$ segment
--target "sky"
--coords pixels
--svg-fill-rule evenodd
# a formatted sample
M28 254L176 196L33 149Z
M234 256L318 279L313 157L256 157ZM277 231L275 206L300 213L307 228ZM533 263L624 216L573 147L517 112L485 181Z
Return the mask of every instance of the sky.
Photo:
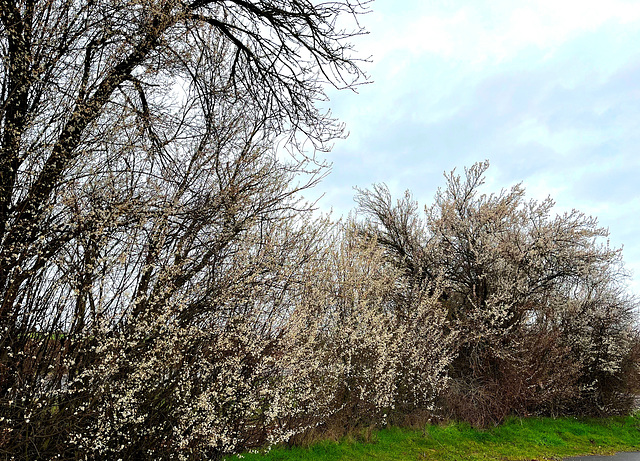
M485 192L496 192L521 181L530 199L554 198L558 214L573 209L598 217L600 225L609 229L611 246L622 247L626 268L633 273L628 285L631 293L640 295L640 1L544 0L456 0L374 0L370 13L359 19L370 34L353 40L359 56L372 58L364 67L374 82L360 87L357 92L329 90L329 106L336 117L345 122L350 137L335 142L332 152L325 157L333 164L332 172L313 192L323 196L317 204L323 212L332 209L336 218L355 208L353 187L368 188L375 183L386 183L397 199L408 188L421 205L431 204L437 188L445 185L443 174L455 168L461 172L477 161L490 160Z

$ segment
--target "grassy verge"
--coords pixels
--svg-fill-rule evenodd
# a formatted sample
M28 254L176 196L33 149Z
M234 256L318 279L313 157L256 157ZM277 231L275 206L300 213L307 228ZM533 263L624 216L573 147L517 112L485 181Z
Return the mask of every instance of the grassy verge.
M308 448L276 448L265 454L243 454L242 459L250 461L277 461L390 460L553 460L581 454L611 454L617 451L640 451L640 413L634 416L602 419L548 418L512 418L499 427L486 430L477 430L465 424L458 423L441 426L427 426L423 431L395 428L389 428L373 432L369 442L361 441L362 437L348 437L339 442L320 442ZM229 457L229 461L240 459L239 457Z

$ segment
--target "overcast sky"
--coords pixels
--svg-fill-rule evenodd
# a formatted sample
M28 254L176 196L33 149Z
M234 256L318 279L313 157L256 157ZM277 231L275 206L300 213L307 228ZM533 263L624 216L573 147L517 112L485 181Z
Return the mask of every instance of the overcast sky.
M625 266L635 273L630 283L631 292L640 294L640 1L484 0L375 0L371 5L372 12L361 19L370 34L354 41L360 55L371 55L373 62L365 67L375 83L360 88L359 93L330 91L332 113L347 124L350 137L337 142L328 157L333 164L333 171L314 192L326 194L319 204L322 210L333 208L335 217L354 209L353 186L369 187L374 183L385 182L397 198L408 188L422 205L431 203L437 187L444 185L443 172L490 159L486 192L496 191L522 181L528 197L542 199L549 195L556 200L558 213L574 208L599 218L600 224L610 229L612 246L624 246Z

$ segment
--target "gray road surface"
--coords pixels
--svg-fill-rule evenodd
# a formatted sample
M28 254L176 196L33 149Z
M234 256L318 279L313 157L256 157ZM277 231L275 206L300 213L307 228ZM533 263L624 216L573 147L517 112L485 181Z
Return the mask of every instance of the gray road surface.
M592 456L585 456L565 458L565 461L640 461L640 452L628 452L626 453L619 453L613 456L602 456L598 455Z

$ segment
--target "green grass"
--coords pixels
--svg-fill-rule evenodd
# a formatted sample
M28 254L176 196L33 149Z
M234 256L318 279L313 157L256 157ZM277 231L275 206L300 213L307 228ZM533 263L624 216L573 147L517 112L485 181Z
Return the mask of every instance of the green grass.
M250 461L281 461L390 460L552 460L580 454L612 454L618 451L640 451L640 413L633 416L602 419L550 418L512 418L502 425L488 430L479 430L462 423L435 426L431 425L422 430L391 428L375 431L371 437L371 442L358 441L357 437L348 437L339 442L320 442L308 448L275 448L265 454L245 454L240 457L229 457L228 461L242 459Z

